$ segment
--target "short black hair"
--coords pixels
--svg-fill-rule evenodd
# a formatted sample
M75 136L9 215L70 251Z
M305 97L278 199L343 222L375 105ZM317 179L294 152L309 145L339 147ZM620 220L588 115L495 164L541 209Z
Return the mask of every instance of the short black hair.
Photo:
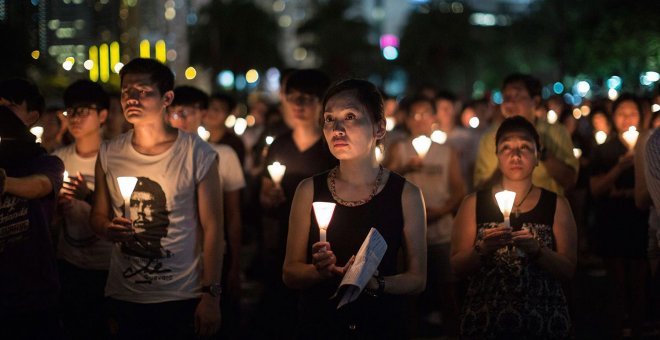
M618 98L614 101L612 105L611 117L613 120L616 111L623 102L631 101L635 104L638 110L639 116L639 120L640 118L639 124L643 124L643 118L644 112L642 108L642 105L639 99L632 93L625 92L620 94ZM616 126L612 125L615 129L616 129Z
M174 75L168 67L156 60L144 58L135 58L120 69L120 78L122 83L126 74L145 74L149 75L150 79L158 88L160 92L160 95L173 90L174 86Z
M456 95L453 93L449 91L443 90L444 91L439 91L436 95L435 99L436 101L441 100L446 100L451 102L452 103L456 103L457 99Z
M179 86L174 89L174 98L170 106L183 105L198 105L200 109L207 109L209 104L209 97L206 93L199 89L195 87L191 86Z
M231 94L223 92L219 92L211 95L209 101L211 101L216 100L224 103L228 106L228 110L229 112L233 111L236 107L237 106L237 102L236 100Z
M533 98L541 95L542 90L542 86L540 80L528 74L518 73L514 73L507 76L504 80L502 87L502 91L507 86L511 84L519 83L523 84L527 91L529 95Z
M109 96L98 83L87 80L78 80L67 87L63 95L64 105L68 108L79 105L94 105L100 110L109 108Z
M322 106L324 111L329 100L334 96L342 92L349 91L355 91L357 100L365 107L373 123L377 123L384 119L384 106L382 94L375 85L368 81L360 79L346 79L336 83L329 88L323 99ZM321 115L320 120L320 124L323 125L323 116Z
M0 98L3 98L15 104L19 105L25 102L28 111L37 111L41 115L45 109L45 100L38 87L28 80L21 78L12 78L0 81Z
M400 104L400 109L406 113L406 116L410 116L410 111L413 105L419 103L426 103L430 105L432 109L434 115L435 115L436 109L435 100L430 98L427 96L420 94L416 94L409 97L403 99Z
M522 132L528 134L532 139L535 143L537 151L540 151L541 146L540 143L540 139L539 135L534 126L525 118L521 116L513 116L503 120L496 133L495 139L496 147L499 146L500 140L505 134L512 132Z
M330 85L330 80L328 76L320 70L312 69L304 69L292 72L286 81L285 88L285 93L289 94L292 90L296 90L306 94L313 95L319 99L323 98L326 91Z

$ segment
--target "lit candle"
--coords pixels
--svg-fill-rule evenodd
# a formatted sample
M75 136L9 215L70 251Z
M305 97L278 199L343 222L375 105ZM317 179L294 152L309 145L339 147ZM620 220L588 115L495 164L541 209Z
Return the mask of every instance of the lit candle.
M425 136L426 135L422 135L412 140L412 143L415 150L419 156L419 157L423 159L426 155L431 145L432 141L430 138Z
M63 173L63 181L66 182L67 182L68 178L69 178L69 174L68 171L65 170Z
M386 131L391 131L394 129L396 122L395 118L393 117L386 117Z
M121 194L124 200L124 217L130 220L131 219L130 212L130 198L137 182L137 177L116 177L119 184Z
M506 227L510 227L510 214L512 210L516 194L516 193L512 191L505 190L494 194L499 207L504 217L504 223Z
M202 126L199 126L197 130L197 132L200 138L202 138L204 141L208 141L210 137L211 133L206 129Z
M470 127L475 128L475 129L479 127L480 123L480 121L478 117L472 117L471 119L470 117L468 124L469 122Z
M603 131L597 131L595 134L595 139L596 141L599 145L604 143L607 139L607 134Z
M548 123L553 124L557 123L558 117L557 113L553 110L549 110L548 112L547 110L547 119Z
M36 143L41 143L41 138L43 134L44 130L44 128L40 126L35 126L30 129L30 131L31 133L36 136Z
M279 163L280 162L275 162L272 164L267 166L268 171L276 187L279 187L286 170L286 166Z
M265 141L267 145L271 145L273 143L274 139L275 138L271 136L267 136L265 139Z
M431 135L431 137L430 137L432 141L439 144L443 144L446 142L447 138L447 134L443 131L439 130L435 130Z
M380 145L375 148L375 153L376 161L380 164L383 160L384 156L382 148L384 146Z
M319 229L321 242L326 242L327 238L326 239L327 230L335 208L337 204L329 202L313 202L313 208ZM325 248L322 249L325 250Z
M241 136L242 136L246 129L248 124L247 125L247 120L243 118L237 118L235 123L233 127L236 134L236 135Z
M635 126L631 126L627 131L623 132L623 137L626 142L627 143L630 150L631 150L635 147L639 134Z
M582 150L579 148L573 148L573 153L576 159L579 159L580 158L582 154Z

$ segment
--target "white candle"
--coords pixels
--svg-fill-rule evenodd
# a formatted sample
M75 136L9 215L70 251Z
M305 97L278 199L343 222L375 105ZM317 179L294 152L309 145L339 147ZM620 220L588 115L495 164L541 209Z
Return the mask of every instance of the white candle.
M271 136L267 136L265 139L265 141L267 145L271 145L273 143L274 139L275 138Z
M237 118L235 123L233 127L236 134L236 135L241 136L242 136L246 129L248 124L247 125L247 120L243 118Z
M547 119L548 123L553 124L554 124L557 122L558 118L558 114L553 110L549 110L547 113Z
M316 219L319 229L321 242L326 242L326 235L328 226L333 215L336 204L329 202L313 202L312 204Z
M394 129L396 122L395 118L393 117L386 117L386 131L391 131Z
M137 182L137 177L116 177L119 184L121 194L124 200L124 217L131 220L130 209L130 198Z
M607 139L607 134L603 131L597 131L595 134L595 139L596 141L599 145L604 143Z
M276 187L279 187L286 170L286 166L281 164L277 161L272 164L266 167Z
M418 153L419 157L423 159L426 155L431 145L432 141L430 138L424 135L422 135L412 140L412 143L415 150Z
M67 182L68 178L69 178L69 174L68 171L65 170L63 173L63 181L66 182Z
M439 144L443 144L446 142L447 138L447 134L444 132L440 130L435 130L431 135L431 137L430 137L432 141Z
M382 145L380 145L375 148L375 153L376 161L379 163L381 163L384 157L383 151L382 149Z
M30 131L31 133L36 136L36 143L41 143L41 139L44 131L44 128L40 126L35 126L30 129Z
M512 210L515 199L516 193L512 191L505 190L494 194L499 207L504 217L504 223L506 227L510 227L510 214Z
M573 148L573 153L576 159L579 159L580 158L582 154L582 150L579 148Z
M627 131L623 132L623 137L626 142L627 143L630 150L631 150L635 147L639 134L635 126L631 126Z
M210 137L210 132L202 126L200 126L199 128L198 126L197 132L200 138L201 138L205 141L208 141Z

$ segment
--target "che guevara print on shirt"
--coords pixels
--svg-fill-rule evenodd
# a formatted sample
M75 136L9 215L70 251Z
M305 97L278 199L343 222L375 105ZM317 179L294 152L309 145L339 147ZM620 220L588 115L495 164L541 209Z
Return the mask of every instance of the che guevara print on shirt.
M150 259L157 259L171 257L172 253L162 247L161 240L167 236L168 228L170 224L169 213L166 208L166 196L162 188L157 182L145 177L138 177L138 180L130 199L130 210L131 218L135 232L133 240L123 243L121 247L122 253L133 256Z

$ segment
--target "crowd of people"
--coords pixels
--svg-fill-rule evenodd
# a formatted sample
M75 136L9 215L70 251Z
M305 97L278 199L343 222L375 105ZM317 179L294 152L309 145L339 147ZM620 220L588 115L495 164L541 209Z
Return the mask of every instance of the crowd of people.
M155 60L138 58L121 68L121 94L112 97L96 82L77 79L63 91L63 107L45 110L46 103L37 86L20 78L0 81L0 274L0 338L134 339L141 338L415 338L421 322L440 324L442 337L477 339L568 338L575 337L573 280L576 270L608 279L608 334L612 338L657 333L657 268L660 257L660 177L659 114L660 92L650 99L623 92L616 100L592 99L575 108L560 97L541 98L541 82L528 74L511 74L503 80L501 105L487 99L465 102L449 92L425 88L398 99L386 95L370 82L357 79L332 79L317 69L282 71L278 104L256 96L241 104L231 93L207 93L193 86L176 86L173 72ZM357 300L338 308L338 286L349 269L366 265L356 254L373 227L387 244L373 276L367 277ZM313 201L336 204L325 234L312 209ZM497 194L503 191L516 193L508 208L499 205ZM245 131L231 128L236 116L247 116L251 122ZM278 163L286 167L282 177L270 173L267 166ZM38 142L29 128L42 127Z

